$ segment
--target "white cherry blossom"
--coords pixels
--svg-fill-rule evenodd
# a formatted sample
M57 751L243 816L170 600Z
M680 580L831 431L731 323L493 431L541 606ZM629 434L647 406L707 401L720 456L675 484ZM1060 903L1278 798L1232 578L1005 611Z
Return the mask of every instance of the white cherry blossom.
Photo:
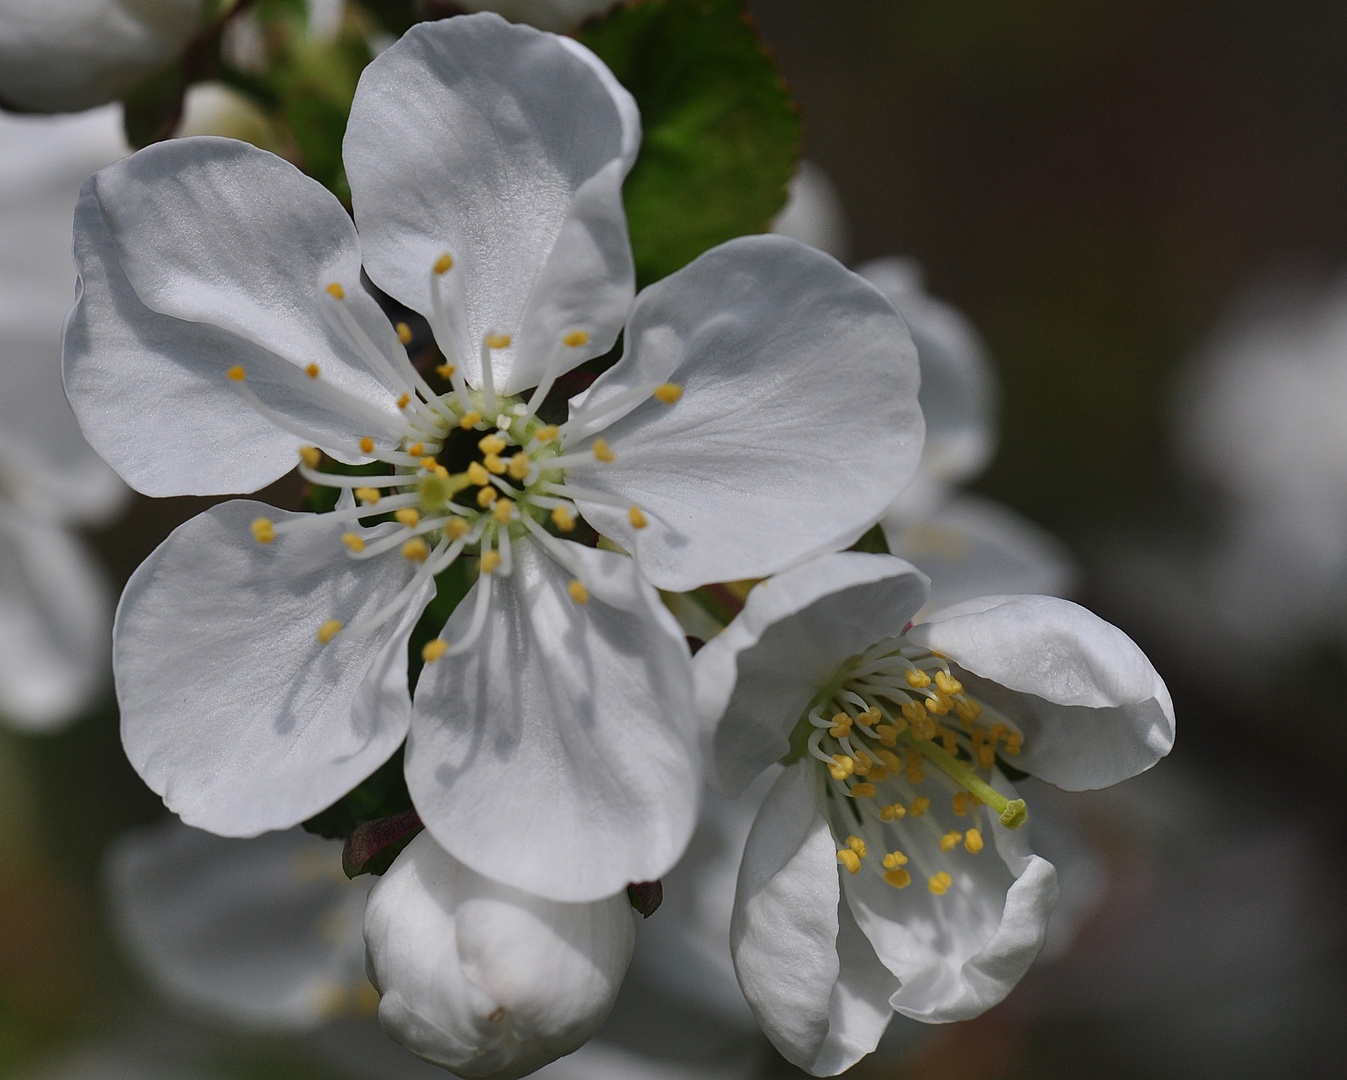
M815 1075L835 1075L874 1048L894 1012L933 1023L973 1017L1003 998L1039 952L1057 894L1056 871L1029 848L1025 805L1000 769L1003 762L1068 790L1106 786L1143 771L1170 750L1174 733L1172 705L1164 685L1141 651L1121 632L1069 601L1037 596L987 596L939 611L914 627L909 621L926 603L927 581L913 566L892 556L835 554L778 575L754 589L739 617L695 657L699 706L712 748L714 779L732 796L780 759L789 763L768 793L749 836L739 876L730 938L736 972L750 1006L779 1051Z
M576 29L587 19L602 14L619 5L623 0L459 0L459 6L469 12L496 12L513 22L529 24L543 30L565 33Z

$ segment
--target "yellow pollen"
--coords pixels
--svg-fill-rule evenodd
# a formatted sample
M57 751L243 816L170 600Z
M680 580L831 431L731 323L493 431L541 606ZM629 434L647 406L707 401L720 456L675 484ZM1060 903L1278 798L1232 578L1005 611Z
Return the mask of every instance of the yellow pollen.
M877 788L874 783L866 782L861 782L852 785L848 793L851 796L857 798L873 798L877 793Z
M421 655L424 662L429 663L434 661L441 657L448 649L448 642L442 639L436 638L429 642L423 647Z
M363 538L352 532L343 533L342 539L343 543L352 551L358 553L363 551L365 547L365 542Z
M884 764L889 769L893 771L898 771L902 769L902 760L890 750L880 748L875 751L876 755Z
M498 454L505 449L508 445L505 440L496 433L492 433L485 436L478 441L478 449L484 454Z
M981 851L985 845L979 829L972 828L966 831L964 842L965 849L969 852L975 854Z
M855 771L857 775L867 776L875 760L863 751L858 751L855 758Z
M410 401L410 394L405 392L398 397L397 406L400 409L405 409Z
M882 861L883 865L887 870L906 865L909 861L907 856L899 850L895 850L885 855Z
M1006 738L1006 744L1003 751L1010 756L1016 756L1021 752L1023 741L1023 735L1018 732L1011 732Z
M477 462L471 462L466 471L467 478L471 484L479 486L485 486L490 484L490 476L481 463Z
M438 375L447 380L452 378L456 371L456 365L446 364L437 365L434 370Z
M927 811L930 804L930 799L925 796L919 796L912 802L908 808L908 812L915 817L922 817Z
M299 449L299 456L304 465L311 469L316 469L321 461L321 453L316 447L310 446L304 446Z
M595 440L592 447L592 451L596 460L605 463L610 463L615 460L615 456L604 439L600 438Z
M411 456L419 458L423 456L424 450L424 443L418 442L410 445L407 449L407 453ZM420 463L424 466L424 460Z
M521 451L513 455L509 460L508 471L510 476L516 480L524 480L528 474L531 463L531 459L527 453Z
M899 729L891 725L885 724L883 725L878 725L875 729L878 738L882 745L889 747L896 745Z
M433 265L433 270L436 275L442 275L452 268L454 261L452 257L449 253L444 253Z
M246 379L246 373L244 368L240 365L235 365L226 371L226 377L233 381L242 382Z
M459 517L453 517L445 524L444 529L445 534L452 540L457 540L467 535L470 530L469 522L465 518Z
M463 416L459 422L460 428L464 430L471 430L481 421L482 417L480 413L476 411L470 411Z
M850 873L854 875L859 872L861 865L861 861L859 857L855 852L848 848L844 848L837 851L837 860L844 865Z
M907 701L902 705L901 710L908 722L915 725L924 721L928 718L924 707L920 702L912 701Z
M633 528L640 529L647 527L648 522L645 516L638 506L633 505L629 509L628 514L629 520Z
M832 725L829 729L829 734L834 738L842 738L848 736L852 727L852 721L850 716L844 713L838 713L832 719Z
M981 705L975 701L968 699L956 700L954 710L957 716L967 724L970 724L980 716L982 711Z
M911 882L911 877L909 872L904 869L894 869L886 871L883 875L884 881L895 888L900 889L907 887Z
M413 336L412 332L409 326L406 322L399 322L395 324L395 331L400 343L405 346L411 343Z
M251 527L252 535L257 542L263 544L270 544L275 538L274 524L268 519L259 517L252 522Z
M381 499L381 494L378 489L370 487L361 487L354 490L354 494L357 499L369 505L376 505Z
M953 705L952 699L944 694L936 692L924 702L924 706L929 712L939 716L944 716L950 711Z
M551 512L551 519L558 529L565 532L571 531L575 528L576 520L574 514L567 508L563 506L557 506Z
M511 335L507 334L490 334L485 337L485 344L492 349L502 349L506 348L510 345L512 340Z
M574 602L578 604L586 604L589 598L589 593L587 587L578 579L573 579L568 586L568 592Z
M829 765L829 770L834 779L841 781L845 779L854 772L854 761L851 757L841 754L835 754L832 759L833 764Z
M590 338L589 332L584 330L575 330L565 333L562 337L562 341L566 346L574 348L587 344Z
M935 682L938 689L943 693L952 697L963 692L963 684L942 669L935 674Z
M395 517L398 522L408 528L415 528L420 522L420 512L414 508L407 507L396 511Z
M976 756L977 758L977 763L980 767L990 769L995 763L995 747L992 745L984 745L977 748Z
M369 454L373 452L375 448L374 441L368 437L362 437L359 442L360 449L364 453Z
M503 525L509 523L512 519L515 507L515 503L510 498L501 498L494 504L493 511L493 516L498 523Z
M845 842L846 846L857 853L861 858L865 858L867 854L866 841L853 834L848 836Z
M544 443L549 442L557 438L560 433L560 428L556 425L547 425L537 429L534 433L534 438L540 443Z
M862 716L866 723L872 726L877 724L883 720L883 712L876 706L871 706Z
M480 569L482 573L489 574L493 573L500 563L501 557L497 551L490 550L482 554L480 561Z
M931 680L929 676L924 672L914 669L910 669L905 674L905 679L909 686L915 689L923 689L930 684Z
M320 626L317 632L317 636L320 642L325 645L330 642L335 635L342 629L343 623L339 620L333 619L325 622Z
M316 362L312 362L306 366L305 371L310 378L316 379L319 374L319 366Z
M928 879L928 888L931 893L937 895L944 895L952 884L952 878L947 872L942 871Z
M885 821L897 820L906 816L907 810L902 804L895 803L883 806L880 811L881 819Z
M429 549L425 541L418 536L405 542L401 548L401 554L408 560L416 562L423 562L428 558Z
M924 720L912 725L911 731L914 738L920 741L926 741L934 738L938 729L936 722L929 716Z
M327 286L325 291L334 298L340 300L344 299L345 295L344 289L338 282L333 282Z
M681 398L683 391L681 385L669 382L657 386L653 392L653 396L658 400L667 405L675 404Z
M906 763L906 777L910 783L917 784L925 781L924 759L920 752L910 747L905 751Z
M949 852L963 840L963 834L957 831L951 830L942 836L938 844L943 852Z
M491 507L498 500L498 492L492 487L483 487L478 493L476 501L479 506L484 509Z
M492 453L488 453L483 460L483 465L492 473L498 475L502 475L506 472L508 467L506 463L498 454Z
M951 801L952 809L953 813L957 816L966 816L969 809L968 796L967 792L960 791L954 794Z
M949 729L941 728L938 733L941 739L943 748L947 754L954 755L957 753L958 744L956 735Z

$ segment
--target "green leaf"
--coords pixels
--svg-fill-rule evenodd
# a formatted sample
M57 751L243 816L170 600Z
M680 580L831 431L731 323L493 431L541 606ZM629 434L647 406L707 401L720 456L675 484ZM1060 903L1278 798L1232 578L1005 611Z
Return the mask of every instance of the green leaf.
M170 137L181 118L186 84L182 67L175 62L161 69L131 90L124 99L123 126L128 143L134 148L138 149Z
M328 808L303 823L305 830L327 838L347 839L362 823L388 817L410 810L412 806L403 771L404 748L400 747L389 760L359 785Z
M800 152L800 119L787 87L748 18L742 0L644 0L585 27L577 37L604 60L640 106L644 135L640 155L623 189L639 284L643 286L676 270L706 250L735 236L764 232L785 201L787 186Z

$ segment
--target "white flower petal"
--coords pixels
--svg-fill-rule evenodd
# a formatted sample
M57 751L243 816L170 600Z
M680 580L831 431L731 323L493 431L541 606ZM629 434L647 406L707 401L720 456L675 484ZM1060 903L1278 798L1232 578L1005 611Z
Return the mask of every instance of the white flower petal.
M395 553L360 563L349 559L337 525L278 536L269 546L253 541L250 522L262 515L279 524L305 517L242 499L220 504L179 527L134 573L122 597L114 634L114 660L124 748L138 773L186 823L227 836L246 836L294 825L332 804L387 759L404 738L411 710L407 686L407 640L430 595L426 586L406 609L373 632L355 639L339 634L324 646L317 638L318 627L335 618L351 628L391 599L411 578L413 567Z
M926 578L911 565L889 556L847 552L824 557L772 577L751 590L743 610L724 632L706 644L693 659L699 718L710 738L713 779L729 794L738 795L761 772L788 752L790 734L814 695L834 677L841 663L883 638L899 634L926 599Z
M1041 596L989 596L958 604L937 612L909 632L909 639L948 657L973 677L965 681L970 693L1004 712L1024 730L1024 748L1014 764L1035 776L1072 791L1105 787L1145 770L1171 750L1175 732L1173 706L1167 688L1142 651L1122 631L1068 600Z
M607 351L617 335L634 291L634 273L620 188L641 141L639 115L634 101L599 60L580 44L485 14L418 25L372 63L361 77L347 130L344 155L370 276L385 291L429 318L431 268L445 252L455 263L440 279L453 323L451 340L440 343L473 385L480 385L479 349L486 333L513 334L514 345L495 354L495 386L512 394L537 383L558 350L565 351L564 369ZM560 335L576 328L591 333L587 345L564 350Z
M823 251L844 263L849 261L851 242L850 229L840 196L827 174L818 166L806 159L800 159L789 185L787 202L771 223L771 232L792 238Z
M634 945L634 915L624 894L585 904L560 903L502 885L476 873L439 848L429 833L422 833L401 853L371 893L364 923L371 977L382 993L378 1018L388 1034L421 1056L466 1077L517 1078L580 1046L595 1032L613 1005Z
M781 236L754 236L729 241L641 293L628 320L626 357L596 382L581 405L581 416L620 390L654 387L668 379L683 386L683 395L672 407L652 397L619 415L584 425L585 432L602 430L617 458L613 463L588 463L568 469L567 480L630 500L646 513L648 527L635 529L622 509L578 501L587 519L633 554L647 577L659 587L679 592L710 582L765 576L812 555L846 547L877 521L915 471L922 440L915 347L900 318L874 289L826 255Z
M372 877L347 881L340 867L341 844L296 829L248 840L224 839L170 821L118 837L106 858L105 873L115 926L131 955L175 1005L255 1029L300 1031L319 1027L337 1013L354 1010L369 991L364 971L363 912Z
M66 331L66 389L88 439L129 483L150 495L252 491L294 467L296 448L306 440L275 428L240 397L224 373L237 364L245 367L249 387L271 408L335 439L352 442L398 430L397 392L384 385L324 318L321 305L339 303L323 291L334 281L346 290L343 302L375 344L387 351L400 348L392 328L371 296L360 287L360 253L354 227L335 197L281 159L235 140L202 137L159 143L99 172L87 183L76 212L75 252L82 285ZM386 418L383 433L340 401L330 402L304 368L317 363L322 385L354 397Z
M928 610L936 610L980 596L1013 594L1066 595L1078 582L1078 568L1066 547L1050 533L999 503L974 495L956 495L928 516L917 520L891 511L881 523L891 553L916 565L932 579Z
M109 650L112 607L108 583L81 541L62 529L31 520L9 506L0 504L0 615L0 715L23 730L53 730L73 718L104 687Z
M446 850L479 872L511 885L567 901L592 900L617 893L629 883L657 879L678 860L694 827L701 779L687 650L680 629L627 557L562 542L583 573L591 598L582 606L567 593L573 574L530 541L515 544L511 577L495 580L484 631L474 648L427 665L418 685L406 760L407 783L421 817ZM465 633L482 586L480 579L452 616L441 636L452 643Z
M822 1048L808 1071L817 1076L832 1076L844 1071L875 1050L894 1016L890 1001L898 985L897 980L880 962L873 947L859 927L844 898L839 904L837 947L840 969L829 1003L829 1031ZM833 875L838 873L834 857Z
M619 0L459 0L458 6L469 12L493 11L515 22L526 23L543 30L565 33L577 28L585 19L605 12L615 6Z

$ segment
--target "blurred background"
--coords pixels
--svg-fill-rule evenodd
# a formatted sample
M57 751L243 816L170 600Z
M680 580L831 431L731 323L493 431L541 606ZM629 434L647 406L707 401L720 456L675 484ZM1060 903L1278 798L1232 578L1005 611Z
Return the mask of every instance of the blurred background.
M1063 538L1085 569L1077 598L1123 628L1146 649L1173 692L1181 732L1174 753L1148 776L1076 801L1074 811L1107 881L1070 945L981 1020L902 1034L855 1075L968 1080L1073 1077L1337 1076L1347 1044L1339 1018L1347 1001L1344 813L1336 783L1347 755L1347 590L1341 557L1347 459L1327 462L1336 442L1347 448L1347 375L1279 400L1306 349L1318 371L1347 370L1347 337L1331 348L1335 280L1347 261L1347 7L1315 0L1134 0L914 3L907 0L750 0L749 6L805 116L805 154L833 180L848 225L851 263L900 253L924 264L929 292L963 309L987 341L1000 381L1000 452L972 489L1002 501ZM122 759L110 687L100 707L55 736L0 735L0 1076L25 1076L48 1054L114 1030L122 1017L152 997L108 933L99 876L104 848L127 827L158 820L164 811ZM1280 410L1300 457L1250 495L1212 467L1203 432L1216 426L1235 447L1264 431L1253 419ZM204 500L138 500L125 519L91 536L117 584ZM235 1038L212 1042L208 1059L231 1076L309 1078L336 1074L284 1041ZM1208 401L1223 355L1267 319L1286 332L1263 335L1268 372L1244 413ZM1230 535L1320 462L1324 476L1298 503L1279 503L1254 557L1235 559ZM1306 560L1292 540L1299 505L1331 510L1313 527L1324 566L1310 585L1285 579Z

